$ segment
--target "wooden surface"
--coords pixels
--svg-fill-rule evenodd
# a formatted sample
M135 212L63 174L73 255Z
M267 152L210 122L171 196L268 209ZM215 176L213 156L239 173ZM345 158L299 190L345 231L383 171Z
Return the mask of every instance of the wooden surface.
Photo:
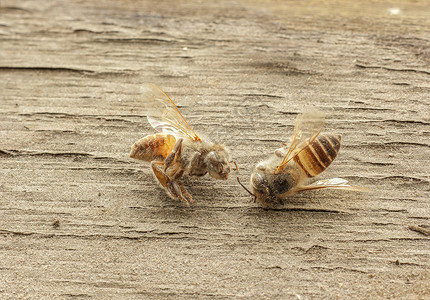
M0 298L254 298L314 299L319 298L387 298L428 299L430 295L430 237L411 229L430 225L430 96L430 9L428 1L377 2L333 1L324 2L278 1L213 1L200 3L181 1L0 1ZM149 167L127 157L133 142L154 130L147 124L139 96L139 84L153 81L170 94L195 130L225 144L239 164L241 181L248 182L252 168L290 136L296 115L311 106L327 112L325 131L343 134L342 148L334 164L318 178L342 177L373 190L368 194L323 191L304 193L291 198L282 210L264 210L249 197L232 176L227 182L207 178L190 178L185 181L197 202L190 208L172 200L154 183Z

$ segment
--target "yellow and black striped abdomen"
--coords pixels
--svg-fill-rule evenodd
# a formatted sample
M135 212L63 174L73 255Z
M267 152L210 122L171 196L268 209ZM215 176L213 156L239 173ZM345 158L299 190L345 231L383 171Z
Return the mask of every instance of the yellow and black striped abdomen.
M340 148L341 140L341 135L322 134L324 135L319 135L318 137L296 156L294 158L295 162L299 165L302 170L306 173L308 177L313 177L323 172L331 163L335 158Z

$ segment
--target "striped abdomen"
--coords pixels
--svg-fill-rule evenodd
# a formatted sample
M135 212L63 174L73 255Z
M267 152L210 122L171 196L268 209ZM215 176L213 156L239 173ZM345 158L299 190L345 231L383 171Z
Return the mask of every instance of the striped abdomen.
M323 172L331 163L335 158L340 148L341 135L323 134L325 135L318 135L317 138L296 156L294 158L295 161L300 167L307 175L309 177L313 177Z
M146 161L161 160L166 158L171 152L175 146L176 140L174 136L168 134L156 133L158 134L149 135L141 139L134 144L131 148L130 157L136 159Z

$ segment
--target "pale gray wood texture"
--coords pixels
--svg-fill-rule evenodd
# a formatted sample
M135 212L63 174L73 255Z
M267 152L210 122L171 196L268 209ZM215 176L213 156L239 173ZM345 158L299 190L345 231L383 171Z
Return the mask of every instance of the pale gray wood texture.
M0 298L277 298L298 299L331 298L428 298L430 290L430 237L410 226L429 226L430 200L430 98L430 21L428 1L377 2L340 2L228 1L192 2L178 1L0 1ZM154 130L147 124L139 95L139 84L150 81L162 87L176 102L194 130L226 145L240 166L240 179L246 183L254 166L290 137L296 115L311 106L327 112L325 131L343 134L342 148L335 162L319 178L342 177L373 190L367 194L325 191L304 193L291 198L281 210L264 210L249 197L232 176L227 182L207 178L190 178L185 181L196 201L190 208L169 199L153 179L149 167L127 157L133 142Z

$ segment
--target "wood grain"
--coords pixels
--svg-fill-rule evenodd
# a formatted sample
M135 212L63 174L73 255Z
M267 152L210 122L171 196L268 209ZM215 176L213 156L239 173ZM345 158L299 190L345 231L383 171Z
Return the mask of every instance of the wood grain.
M326 298L389 298L426 299L430 293L430 238L408 228L430 226L430 104L430 59L429 4L425 1L308 2L292 1L214 1L201 3L184 1L2 1L0 8L0 298L276 298L299 299ZM297 194L282 209L266 210L253 202L233 177L225 182L207 178L186 178L186 183L196 202L190 209L170 199L154 182L149 167L129 158L130 145L152 131L141 108L139 85L150 81L162 87L175 101L195 131L225 144L240 167L240 180L247 182L253 167L290 136L296 115L311 106L323 110L328 116L324 132L342 134L342 147L337 158L319 178L342 177L373 190L368 194L322 191Z

